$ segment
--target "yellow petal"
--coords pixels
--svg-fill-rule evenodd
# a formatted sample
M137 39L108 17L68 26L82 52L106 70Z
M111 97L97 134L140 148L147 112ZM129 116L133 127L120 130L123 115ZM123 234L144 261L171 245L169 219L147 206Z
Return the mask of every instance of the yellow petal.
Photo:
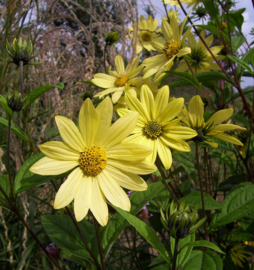
M162 134L164 135L160 136L160 140L166 145L170 147L179 151L185 152L189 152L191 150L188 144L184 141L175 137L171 136L168 135L170 134Z
M143 160L149 155L151 154L152 150L150 147L148 147L138 144L133 144L127 143L129 144L119 144L112 147L106 151L107 153L107 157L111 159L124 160L130 160L134 159Z
M115 62L116 70L119 76L124 74L125 69L123 60L121 56L119 55L117 55L115 59Z
M114 104L117 103L123 93L123 90L117 90L119 91L115 91L112 95L112 100Z
M223 133L219 133L219 134L213 136L221 140L231 143L238 145L243 146L243 145L239 140L234 137Z
M80 156L80 152L74 150L69 147L66 143L62 142L54 141L50 141L52 142L47 142L39 146L40 150L48 157L56 160L71 161L78 161L78 160Z
M94 144L96 145L100 142L107 132L111 124L113 113L113 106L111 101L109 97L107 97L97 106L96 110L98 117L98 126L97 133L94 140Z
M93 79L90 81L99 87L104 88L104 89L111 88L115 86L116 77L101 73L99 73L94 75L94 79Z
M206 139L205 142L206 143L213 147L213 148L217 148L218 146L218 144L213 141L209 139Z
M78 160L76 161L61 161L53 159L46 157L44 157L34 164L29 170L34 173L41 175L58 175L66 172L70 170L79 165Z
M229 118L233 113L233 109L231 108L227 109L224 109L217 112L213 114L210 118L206 123L206 127L207 126L211 124L213 124L213 126L223 122Z
M162 140L159 137L158 142L158 154L162 163L167 171L171 166L172 164L172 157L171 152L168 146L164 144Z
M105 169L103 172L98 175L97 176L98 181L101 189L108 201L113 204L113 205L122 209L126 211L130 211L130 201L127 195L119 185L110 174L109 175Z
M166 84L166 86L163 86L157 93L155 99L155 114L154 118L157 119L158 115L165 109L168 103L169 97L169 88Z
M84 150L85 146L84 142L80 133L78 129L74 123L69 119L65 117L61 116L56 116L55 118L58 129L61 136L64 141L68 146L74 150L81 152Z
M135 174L143 175L152 173L152 172L156 171L156 168L151 162L147 161L139 161L138 163L134 161L120 160L121 161L117 160L110 159L107 164L116 168L118 168L123 171L126 172L131 172Z
M137 112L133 112L124 116L116 121L110 128L108 132L102 140L101 142L101 146L104 147L109 148L115 145L127 137L133 130L137 122L138 118L138 114Z
M159 114L158 119L157 119L159 123L164 124L162 123L167 122L176 117L181 111L183 106L184 100L183 98L177 98L169 103L165 109Z
M87 214L91 204L93 198L92 197L92 183L93 179L92 177L88 177L84 176L86 177L81 178L79 188L74 199L74 210L75 216L77 221L81 221Z
M64 207L71 203L74 198L75 198L77 193L80 188L81 183L83 180L83 173L81 169L80 168L76 168L68 177L66 181L62 184L57 193L56 196L54 203L54 207L55 209L59 209Z
M145 181L139 176L135 174L128 172L122 172L118 169L114 167L110 166L107 166L105 169L110 176L121 186L127 189L137 191L143 191L147 189L147 185Z
M246 129L240 126L231 124L220 124L222 125L217 125L206 135L209 135L211 133L221 132L237 129L244 130Z
M143 138L141 142L142 144L147 146L151 148L152 149L152 153L147 157L147 160L152 163L154 163L157 157L157 153L158 145L157 139L153 140L148 138L145 136L143 136Z
M150 119L154 119L154 108L155 106L154 101L154 97L151 90L150 89L147 85L143 85L141 88L140 98L142 105L143 103L143 107L146 111L146 112Z
M170 134L168 135L176 138L181 139L187 140L185 139L190 139L198 135L196 131L192 129L187 127L177 126L173 126L167 130L167 134Z
M188 107L190 119L194 127L201 127L203 122L204 106L202 100L199 95L195 95L190 101L188 105Z
M99 186L98 179L94 177L92 183L92 199L90 207L90 209L94 216L101 226L106 226L108 221L108 209L104 194L102 192Z

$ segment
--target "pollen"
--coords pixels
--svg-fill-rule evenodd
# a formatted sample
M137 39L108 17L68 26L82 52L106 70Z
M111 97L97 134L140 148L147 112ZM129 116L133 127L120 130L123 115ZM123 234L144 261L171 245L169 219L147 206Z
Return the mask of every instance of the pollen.
M173 41L166 42L163 49L163 55L165 58L169 58L170 59L174 56L179 52L179 43L173 40Z
M128 81L128 77L125 75L121 75L123 76L120 76L116 79L115 84L119 87L120 87L124 86L127 82Z
M146 42L151 40L151 33L150 33L146 31L147 32L142 33L141 38L142 41Z
M143 127L143 131L147 137L151 139L155 139L159 137L162 133L162 125L157 122L156 120L152 120L145 124L144 129Z
M79 161L80 167L83 171L85 175L91 176L95 176L102 172L105 167L106 167L107 163L107 158L106 151L100 147L98 146L91 146L93 147L88 147L84 150L85 151L80 153L80 156Z

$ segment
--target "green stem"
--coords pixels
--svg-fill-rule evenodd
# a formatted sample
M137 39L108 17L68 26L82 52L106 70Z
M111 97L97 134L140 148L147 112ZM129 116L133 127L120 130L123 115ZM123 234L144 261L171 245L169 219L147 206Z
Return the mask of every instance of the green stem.
M175 239L174 253L173 255L172 270L177 270L177 258L179 246L179 240L180 239L176 238Z
M105 73L107 73L106 62L106 55L107 47L107 43L104 48L104 63Z
M96 235L99 249L100 256L102 267L103 270L106 270L105 260L104 258L102 249L101 244L100 236L99 234L98 223L95 217L94 218L94 222L96 231Z
M204 197L203 190L203 186L201 176L199 160L198 146L198 142L195 142L196 148L196 158L198 174L199 183L200 187L201 195L202 205L203 217L206 217L205 208ZM206 241L208 239L207 236L207 225L205 220L204 225L204 229L205 237Z
M29 139L30 145L32 149L32 150L36 155L38 152L35 146L31 136L29 128L28 123L27 111L23 111L23 114L25 129Z
M23 83L23 61L19 61L20 73L20 86L22 97L22 101L24 98Z
M8 130L7 147L7 169L9 177L10 192L11 200L14 201L13 185L12 181L10 165L10 144L11 128L11 119L9 116L8 123Z

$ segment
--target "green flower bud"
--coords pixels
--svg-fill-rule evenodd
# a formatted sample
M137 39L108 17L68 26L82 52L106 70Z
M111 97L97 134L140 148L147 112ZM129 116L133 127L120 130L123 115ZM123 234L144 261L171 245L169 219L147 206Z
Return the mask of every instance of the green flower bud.
M181 239L192 233L196 231L199 226L205 221L205 218L196 223L198 217L197 212L197 210L191 211L188 206L184 208L184 202L182 202L178 209L174 202L173 202L167 207L165 215L162 210L163 209L160 209L161 213L161 219L162 223L166 230L168 230L170 234L173 238Z
M16 91L12 92L14 93L9 93L7 97L7 103L9 107L12 111L16 111L16 112L21 110L23 105L22 96L20 92Z
M12 60L9 60L1 58L0 59L8 62L16 64L18 66L20 66L20 62L24 63L23 64L23 66L28 65L37 65L41 63L30 63L30 60L39 54L40 52L36 54L33 55L33 46L31 42L29 41L22 41L22 38L20 37L18 42L16 38L14 40L12 45L12 47L6 39L6 49L11 59Z
M193 13L195 19L199 20L206 17L207 16L208 16L206 9L202 6L198 6Z
M119 38L119 32L110 32L106 38L105 39L106 44L110 46L117 42L118 42Z

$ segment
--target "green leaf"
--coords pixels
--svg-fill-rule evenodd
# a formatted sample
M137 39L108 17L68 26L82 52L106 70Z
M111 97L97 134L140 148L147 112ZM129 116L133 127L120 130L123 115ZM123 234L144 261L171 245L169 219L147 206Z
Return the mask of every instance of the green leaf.
M248 119L243 115L239 114L234 114L229 118L231 119L242 124L243 124L244 127L250 127L250 123Z
M197 89L201 90L201 88L198 80L191 74L185 72L173 71L165 71L165 73L167 73L179 76L183 78L191 84L195 86Z
M214 250L220 253L224 254L224 252L217 246L211 242L204 240L199 240L201 241L196 241L190 242L185 244L182 248L187 247L206 247Z
M12 121L11 126L11 131L18 136L23 140L28 143L29 143L29 139L26 133L18 126L14 123ZM0 117L0 124L4 125L4 126L8 127L9 123L7 122L9 121L4 118Z
M214 228L235 221L236 221L247 214L253 211L254 211L254 185L250 184L243 187L238 188L228 194L224 201L221 204L221 206L219 210L217 210L213 216L212 220L209 227Z
M41 217L42 225L50 239L59 247L68 253L73 254L78 257L83 258L92 258L86 249L86 248L74 224L69 216L59 215L46 215ZM95 229L93 225L87 221L83 219L78 225L90 249L92 249L93 239L96 234ZM93 255L98 258L98 253Z
M245 8L241 9L235 11L231 11L227 14L224 14L225 19L227 19L228 17L230 24L231 24L237 27L240 32L243 30L241 30L242 26L243 22L244 22L244 18L242 14L245 10Z
M236 94L231 95L231 97L227 99L224 103L225 104L239 97L241 95L238 93L234 93ZM245 89L247 90L243 90L244 95L245 94L252 93L253 91L253 89Z
M115 241L122 231L128 224L128 222L123 216L116 212L109 220L107 226L103 227L100 228L100 232L102 236L101 239L101 243L103 251L105 255L109 252L109 250L113 243ZM141 210L143 206L165 188L162 182L154 182L156 183L149 184L147 189L146 191L138 192L132 192L129 198L130 198L131 204L131 209L130 213L133 215L137 215Z
M213 1L208 0L204 0L202 1L204 5L206 10L213 20L217 25L218 26L220 26L220 20L218 12L218 8L214 5Z
M237 37L233 37L231 40L233 51L234 52L236 52L239 48L246 40L246 38L241 36Z
M25 103L23 107L23 108L25 111L28 110L29 107L33 101L34 101L43 94L53 88L56 87L60 89L62 89L64 88L64 84L63 83L59 83L55 85L47 85L41 86L37 88L28 94L26 98Z
M9 176L6 174L2 175L0 175L0 184L1 186L4 190L9 197L10 189L9 180ZM0 198L4 201L5 201L8 206L8 203L5 198L1 191L0 192ZM0 201L0 206L2 207L6 207L3 204L2 205Z
M168 253L158 236L156 234L148 225L138 218L127 212L119 208L112 205L112 207L116 209L125 219L127 219L130 224L148 241L169 264L171 264L171 261Z
M184 265L183 270L222 270L223 268L223 264L222 259L217 255L213 253L215 252L209 251L203 252L199 250L193 250L186 264Z
M190 208L195 208L202 209L201 192L191 192L191 193L184 197L179 200L179 202L185 201L185 203L187 206L188 204ZM216 209L220 208L220 204L207 194L204 194L204 196L205 210L209 210Z
M9 107L7 103L7 101L1 94L0 96L0 102L6 114L9 118L13 118L12 117L13 112L12 111Z
M252 55L254 54L254 48L252 48L246 52L242 57L241 60L249 65L250 64L251 64ZM237 70L237 74L242 74L244 71L245 70L241 67L243 66L238 65ZM253 76L253 71L252 73L252 78Z
M184 265L188 259L191 253L193 248L192 246L187 247L183 247L189 242L191 242L195 241L195 233L192 233L179 241L179 253L177 257L177 266L183 267ZM175 239L171 237L170 239L171 249L172 254L174 253Z
M16 195L19 193L32 188L36 186L44 183L52 179L62 178L63 177L69 174L69 171L64 174L56 176L46 175L47 176L35 174L29 171L29 168L36 162L45 156L42 152L31 157L23 163L16 175L14 183L14 194Z
M227 58L233 61L234 62L235 62L241 66L245 69L246 69L250 72L252 73L252 69L251 68L247 63L240 59L234 56L230 55L226 55L226 59Z

